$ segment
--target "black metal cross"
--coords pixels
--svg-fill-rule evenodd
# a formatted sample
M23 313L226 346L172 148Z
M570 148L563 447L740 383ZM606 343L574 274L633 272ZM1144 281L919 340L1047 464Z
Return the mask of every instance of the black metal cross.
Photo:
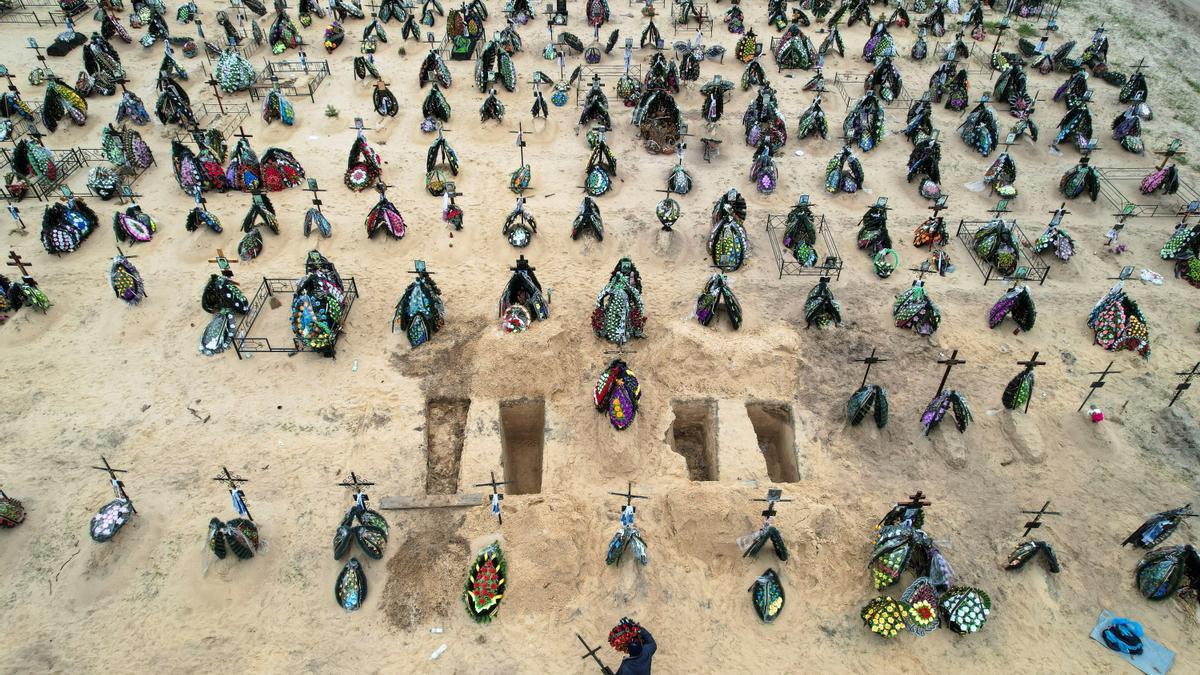
M490 471L491 481L484 483L474 484L474 487L483 487L488 486L492 488L491 499L491 506L492 510L498 519L499 524L502 525L503 521L500 509L500 501L504 499L504 494L498 491L498 487L508 484L508 481L496 481L494 471Z
M1028 360L1016 362L1019 365L1024 366L1025 371L1031 371L1035 368L1042 365L1046 365L1046 362L1037 360L1040 352L1036 350ZM1024 412L1027 413L1032 396L1030 396L1026 401L1024 408Z
M137 510L134 506L132 501L125 489L124 483L117 478L116 474L129 472L126 470L113 468L104 456L101 457L103 465L102 467L94 466L90 467L97 470L105 471L109 476L114 492L118 498L125 499L129 504L131 511L136 514Z
M1111 369L1115 361L1110 361L1103 371L1092 371L1087 374L1098 375L1101 377L1091 383L1089 392L1077 410L1077 412L1082 411L1085 406L1097 389L1103 388L1106 384L1105 379L1108 375L1119 374L1124 371L1112 371Z
M312 203L317 209L320 214L323 201L319 198L317 193L327 191L318 187L317 179L313 178L307 178L307 186L304 190L312 193Z
M1069 214L1072 212L1065 208L1065 202L1063 202L1056 210L1049 212L1052 216L1049 226L1060 226L1064 216Z
M957 358L958 349L954 349L948 358L938 360L937 363L942 364L946 366L943 376L940 382L935 396L939 395L943 392L951 370L954 366L966 363L966 361Z
M246 519L253 521L253 518L246 503L244 491L239 487L239 483L249 482L249 479L245 479L231 474L225 466L222 466L223 476L212 477L212 480L226 483L231 494L235 500L235 504L240 503L245 511Z
M1184 378L1182 382L1178 383L1175 388L1175 392L1168 406L1171 407L1185 391L1191 387L1191 379L1200 375L1200 362L1196 362L1189 371L1177 372L1176 375Z
M364 504L368 498L364 488L374 486L375 483L362 480L357 476L355 472L351 471L349 479L336 484L342 487L349 487L353 489L356 502L361 500Z
M871 368L874 364L888 361L888 359L876 356L876 349L874 346L870 355L862 358L853 359L853 362L866 363L866 369L860 387L865 386L867 382Z
M217 101L219 110L221 114L225 113L219 87L219 83L215 77L209 77L211 78L203 83L211 86Z
M790 502L794 500L782 498L782 489L768 489L767 498L755 498L750 501L757 502L767 502L767 508L760 514L769 521L772 518L777 514L775 504L781 502Z
M1034 515L1033 520L1028 521L1024 524L1025 530L1023 537L1028 537L1030 532L1041 527L1044 523L1040 522L1043 516L1052 516L1063 515L1059 512L1055 512L1047 511L1051 503L1048 499L1038 511L1022 510L1021 513Z
M629 482L625 493L610 492L607 494L620 497L624 497L626 501L625 507L632 507L632 499L648 499L649 497L632 493L632 483ZM636 507L633 507L633 510L636 514Z
M52 70L46 65L46 57L42 54L41 49L37 41L32 37L27 39L27 48L35 50L36 58L41 64L43 68L48 74L52 74Z
M1009 201L1006 199L1000 199L994 208L988 210L988 212L993 214L993 219L1000 218L1001 214L1010 212L1009 205Z
M997 30L996 38L991 51L993 58L999 47L999 44L1004 33L1010 26L1010 20L1008 15L1006 14L996 26Z
M929 271L927 268L921 267L923 268L908 268L909 270L918 274L918 280L923 282L925 274Z
M587 653L580 658L586 661L589 657L595 660L596 664L600 667L601 671L604 675L613 675L613 671L602 662L596 654L601 650L602 646L598 646L594 648L590 647L582 637L582 636L577 633L577 638L584 647Z
M520 157L520 166L525 167L524 154L524 149L527 145L524 138L523 123L519 121L518 130L508 132L516 135L516 144L519 149Z
M231 134L241 139L248 139L253 137L253 135L245 133L243 127L239 124L237 133Z

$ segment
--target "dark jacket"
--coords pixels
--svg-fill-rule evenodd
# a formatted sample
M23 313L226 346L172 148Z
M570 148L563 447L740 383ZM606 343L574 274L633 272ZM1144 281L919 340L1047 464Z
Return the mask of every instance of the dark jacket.
M641 628L640 632L643 642L641 653L635 657L628 657L623 660L616 675L651 675L651 661L656 649L656 644L652 636L645 628Z

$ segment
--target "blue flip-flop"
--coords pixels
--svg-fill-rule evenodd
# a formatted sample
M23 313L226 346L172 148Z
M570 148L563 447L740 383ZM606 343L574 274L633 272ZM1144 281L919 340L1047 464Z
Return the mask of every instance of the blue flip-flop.
M1107 629L1103 631L1101 635L1106 646L1112 650L1133 656L1143 654L1143 645L1142 641L1143 629L1139 623L1122 618L1115 618Z

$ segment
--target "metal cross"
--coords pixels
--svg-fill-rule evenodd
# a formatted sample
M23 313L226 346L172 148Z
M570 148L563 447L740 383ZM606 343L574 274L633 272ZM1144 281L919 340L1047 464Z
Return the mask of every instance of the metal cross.
M954 366L966 363L966 361L957 358L958 349L954 349L949 358L938 360L937 363L945 365L946 368L935 396L942 394L951 370Z
M1065 215L1069 215L1071 212L1065 208L1065 201L1055 210L1050 212L1052 216L1049 226L1057 226L1061 225L1062 220Z
M862 383L860 387L866 385L870 370L874 364L888 361L888 359L876 356L876 349L874 346L870 355L863 358L853 359L853 362L866 363L866 370L863 377Z
M248 139L253 137L254 135L245 133L243 128L240 124L238 127L238 132L232 135L241 139Z
M221 114L225 113L219 88L219 83L215 77L209 77L211 78L203 83L211 86L217 101L219 110Z
M519 149L520 157L520 166L525 167L524 154L524 149L527 145L524 139L523 123L519 121L518 130L508 132L516 135L516 144Z
M113 468L104 456L101 456L102 462L104 466L100 467L96 466L92 466L93 469L104 471L108 474L115 493L118 498L125 499L129 504L131 511L136 514L137 511L132 502L125 489L124 483L117 478L116 474L129 472L126 470Z
M312 203L317 209L320 214L323 201L318 197L317 192L327 191L319 188L317 180L314 178L307 178L307 186L304 190L312 193Z
M596 664L600 667L601 671L604 675L613 675L613 671L602 662L596 654L601 650L602 646L598 646L594 648L590 647L582 637L582 636L577 633L577 638L584 647L587 653L580 658L586 661L589 657L595 660Z
M1047 511L1051 503L1048 499L1038 511L1022 510L1021 513L1026 514L1030 514L1035 516L1032 521L1027 521L1024 526L1026 528L1023 537L1028 537L1030 532L1041 527L1044 523L1040 522L1043 516L1058 515L1063 515L1059 512L1055 512Z
M767 508L760 514L769 521L778 513L775 508L775 504L781 502L790 502L794 500L782 498L782 489L768 489L767 498L755 498L750 501L757 502L767 502Z
M1039 351L1035 351L1029 359L1024 361L1018 361L1016 364L1024 366L1025 371L1031 371L1035 368L1042 365L1046 365L1047 362L1036 360L1040 353ZM1032 396L1025 401L1024 412L1027 413Z
M1105 379L1108 375L1119 374L1124 371L1112 371L1111 368L1115 362L1111 361L1103 371L1094 371L1087 373L1093 375L1100 375L1099 379L1091 383L1089 392L1077 410L1077 412L1082 411L1085 406L1097 389L1103 388L1106 384Z
M1189 371L1177 372L1176 375L1184 378L1183 382L1177 384L1175 388L1175 392L1168 406L1171 407L1185 391L1191 387L1191 379L1200 375L1200 362L1196 362Z
M490 471L491 480L485 483L475 484L474 487L482 487L489 486L492 488L491 499L491 507L497 518L500 525L504 524L500 510L500 501L504 499L504 494L498 491L498 487L508 484L508 481L496 481L494 471Z
M626 507L632 507L632 499L648 499L649 497L632 493L632 483L629 482L625 493L610 492L607 494L620 497L624 497L626 501ZM636 512L636 507L633 507L633 511Z
M238 503L242 505L247 519L253 521L253 518L246 503L244 492L237 484L250 481L246 479L232 475L224 465L222 468L223 476L212 477L212 480L226 483L231 494L234 498L235 508Z

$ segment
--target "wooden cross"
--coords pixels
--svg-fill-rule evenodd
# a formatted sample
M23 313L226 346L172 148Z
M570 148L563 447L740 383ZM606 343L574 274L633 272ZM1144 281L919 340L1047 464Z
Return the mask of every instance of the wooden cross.
M1055 512L1047 511L1051 503L1048 499L1038 511L1022 510L1021 513L1034 515L1033 520L1028 521L1024 524L1025 530L1023 537L1028 537L1030 532L1041 527L1044 523L1041 522L1042 516L1063 515L1059 512Z
M931 502L927 500L926 495L919 489L915 494L908 497L909 501L907 502L898 502L897 506L909 509L914 509L927 507L931 505Z
M215 77L209 77L211 78L203 83L211 86L217 101L219 110L221 114L225 113L219 87L219 83Z
M317 193L327 191L319 188L316 178L307 178L307 186L304 190L312 193L312 203L317 209L320 214L323 201L318 197Z
M947 195L939 195L933 204L927 207L927 208L933 212L933 218L936 219L940 217L941 211L948 209L947 202Z
M374 127L365 127L363 119L360 117L355 117L353 122L353 126L349 128L355 130L361 135L363 133L364 129L369 130L374 130Z
M761 514L768 522L778 513L775 508L775 504L781 502L790 502L794 500L782 498L782 489L768 489L766 498L757 498L750 500L756 502L766 502L767 506L766 510L762 511Z
M1191 201L1184 205L1176 215L1182 216L1184 224L1192 216L1200 213L1200 201Z
M580 658L586 661L589 657L593 659L600 668L603 675L614 675L613 671L600 660L597 654L603 646L590 647L582 637L577 632L577 638L584 647L587 653Z
M474 487L481 487L490 486L492 490L490 502L492 512L498 519L499 524L502 525L503 521L500 509L500 502L504 499L504 494L498 491L498 487L508 484L508 481L496 481L494 471L490 472L491 481L484 483L474 484Z
M1138 63L1133 66L1132 69L1134 73L1139 73L1147 67L1145 63L1145 56L1139 59Z
M632 508L635 513L637 508L632 506L632 499L648 499L649 497L632 493L632 483L629 482L625 493L610 492L607 494L620 497L624 497L626 502L625 507ZM624 508L620 511L624 514Z
M1170 143L1168 147L1162 151L1157 151L1153 154L1164 156L1162 160L1158 165L1157 170L1162 170L1170 159L1175 156L1180 156L1186 154L1180 150L1182 143L1181 139L1175 138Z
M233 499L235 510L239 511L240 516L244 510L244 515L248 520L253 521L253 518L245 501L245 495L243 490L239 487L239 483L250 482L246 479L232 475L225 466L222 466L223 476L212 477L212 480L226 483Z
M32 280L28 272L27 268L31 267L34 265L25 261L14 251L10 250L8 255L9 261L6 265L18 268L24 281L28 283ZM30 283L30 285L36 287L36 283Z
M1091 383L1089 392L1077 410L1077 412L1082 411L1085 406L1097 389L1103 388L1106 384L1105 379L1108 375L1119 374L1124 371L1111 371L1114 361L1110 362L1103 371L1094 371L1087 373L1093 375L1099 375L1099 378Z
M231 278L235 275L229 265L235 264L239 261L227 258L223 252L223 250L218 248L216 251L216 257L207 261L211 263L215 263L220 271L221 275L227 278Z
M1016 137L1014 133L1010 133L1006 136L1005 140L1000 143L1000 145L1004 146L1004 152L1007 154L1012 145L1016 143Z
M1039 351L1035 351L1029 359L1024 361L1018 361L1017 364L1024 366L1026 371L1031 371L1035 368L1042 365L1046 365L1046 362L1037 360L1040 353ZM1025 401L1024 412L1027 413L1031 397Z
M1174 394L1168 405L1169 408L1174 404L1185 391L1191 387L1191 379L1200 375L1200 362L1196 362L1189 371L1177 372L1176 375L1184 377L1183 381L1176 385Z
M137 510L134 506L132 501L125 489L123 481L119 480L116 475L118 473L125 473L129 471L122 469L118 469L111 467L106 458L102 456L103 467L92 466L93 469L104 471L108 474L115 494L117 498L126 500L129 504L131 511L136 514Z
M889 361L890 359L879 357L876 356L876 349L874 346L870 355L859 359L853 359L853 362L866 363L866 368L860 388L861 387L866 385L871 367L875 364Z
M952 368L957 365L965 364L966 361L957 358L958 349L954 349L949 358L937 360L937 363L947 366L944 373L937 390L935 396L942 394Z
M918 280L922 282L924 281L924 276L929 270L924 267L919 268L908 268L909 270L918 274Z

